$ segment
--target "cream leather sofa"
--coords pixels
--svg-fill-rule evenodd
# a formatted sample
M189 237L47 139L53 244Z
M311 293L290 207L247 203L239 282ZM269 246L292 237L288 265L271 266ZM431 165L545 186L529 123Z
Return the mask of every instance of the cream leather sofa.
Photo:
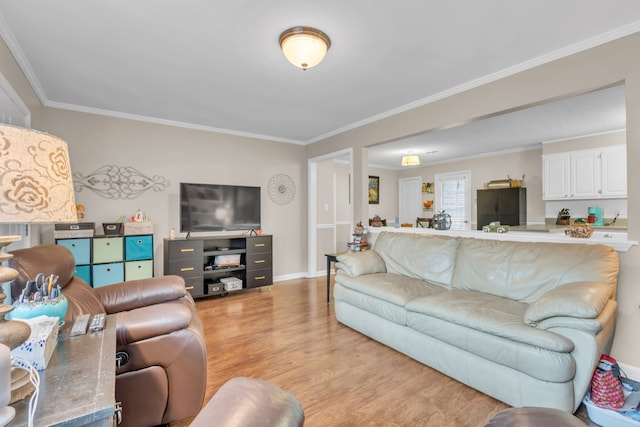
M334 291L335 311L338 321L443 373L512 406L531 406L555 408L570 412L577 409L589 385L592 373L602 353L609 351L613 337L617 307L615 299L619 265L617 253L609 246L586 244L531 243L384 232L376 239L374 250L344 254L338 257Z

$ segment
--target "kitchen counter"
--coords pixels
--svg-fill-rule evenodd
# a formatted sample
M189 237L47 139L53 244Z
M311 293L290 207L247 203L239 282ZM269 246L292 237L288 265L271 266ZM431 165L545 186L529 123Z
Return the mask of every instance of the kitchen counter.
M569 227L565 225L547 224L531 224L533 225L517 226L511 226L509 231L515 231L522 232L520 231L537 232L556 232L563 233ZM608 226L605 225L601 226L592 226L594 229L594 231L601 231L605 232L609 231L614 232L627 232L627 226L622 224L619 225L613 224Z
M510 226L510 231L525 232L553 232L564 233L568 226L558 225L535 224L531 225L517 226Z
M618 252L626 252L633 246L639 242L627 240L627 235L626 230L618 230L610 229L606 231L597 228L590 238L573 238L564 234L565 227L553 229L557 232L540 232L545 225L541 224L537 231L535 225L525 227L535 227L530 230L511 231L506 233L485 232L478 230L438 230L430 228L400 227L401 228L389 227L367 227L367 238L369 245L373 245L378 234L383 231L412 233L421 234L430 234L465 237L499 240L535 242L545 242L586 244L602 244L610 246Z

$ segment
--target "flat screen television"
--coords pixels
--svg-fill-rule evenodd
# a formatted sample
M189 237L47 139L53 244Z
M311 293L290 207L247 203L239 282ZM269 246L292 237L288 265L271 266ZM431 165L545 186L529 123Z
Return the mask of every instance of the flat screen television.
M256 230L261 228L261 206L260 187L188 183L180 183L180 230L185 233L198 232Z

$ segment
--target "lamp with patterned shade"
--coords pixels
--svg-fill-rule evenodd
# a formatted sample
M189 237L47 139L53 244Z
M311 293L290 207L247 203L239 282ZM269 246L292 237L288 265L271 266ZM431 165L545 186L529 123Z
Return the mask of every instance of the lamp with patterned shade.
M72 222L77 222L76 206L67 145L65 141L55 136L29 129L5 125L0 125L0 223L17 223L22 224ZM0 342L13 349L29 337L30 327L24 322L4 320L4 316L14 308L0 303ZM17 277L17 271L4 265L0 265L0 282L10 281ZM21 238L18 236L0 236L0 249ZM0 250L0 263L3 263L12 256ZM0 291L0 302L7 297Z

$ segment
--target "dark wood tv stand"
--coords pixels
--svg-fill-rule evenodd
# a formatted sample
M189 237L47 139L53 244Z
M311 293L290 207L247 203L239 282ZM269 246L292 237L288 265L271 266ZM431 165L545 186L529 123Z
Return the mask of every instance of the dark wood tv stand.
M255 236L247 235L221 235L219 236L195 237L176 239L164 239L164 274L175 274L183 277L187 288L194 298L198 298L216 295L224 295L236 290L227 290L221 280L225 278L236 278L242 281L242 289L247 289L272 285L273 278L272 269L272 235ZM216 256L239 255L239 264L218 268L215 264Z

